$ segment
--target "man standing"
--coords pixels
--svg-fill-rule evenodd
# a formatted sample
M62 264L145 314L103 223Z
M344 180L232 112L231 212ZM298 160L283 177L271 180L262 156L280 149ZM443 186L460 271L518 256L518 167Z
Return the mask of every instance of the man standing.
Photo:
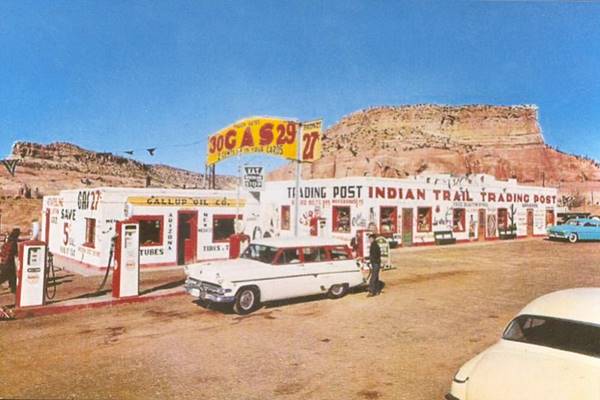
M20 235L20 230L15 227L9 235L6 241L2 246L0 250L0 284L8 281L12 293L16 293L16 272L15 257L17 256L18 248L18 239Z
M371 274L369 284L369 293L366 297L372 297L379 294L380 285L379 280L379 274L381 263L381 250L378 244L375 239L375 234L370 234L369 237L370 244L369 255L369 261L371 265Z

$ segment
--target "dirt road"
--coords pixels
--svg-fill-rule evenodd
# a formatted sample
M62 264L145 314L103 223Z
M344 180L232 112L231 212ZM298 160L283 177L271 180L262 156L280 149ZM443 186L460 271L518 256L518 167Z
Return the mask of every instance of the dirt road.
M600 285L600 243L571 245L537 240L400 250L394 252L396 269L382 274L386 287L383 295L368 300L364 292L351 294L340 300L313 298L286 304L273 304L245 317L204 309L183 296L147 303L0 323L0 398L43 398L120 399L139 398L218 399L227 398L254 399L441 399L456 369L465 361L495 341L510 318L529 301L542 294L562 288Z

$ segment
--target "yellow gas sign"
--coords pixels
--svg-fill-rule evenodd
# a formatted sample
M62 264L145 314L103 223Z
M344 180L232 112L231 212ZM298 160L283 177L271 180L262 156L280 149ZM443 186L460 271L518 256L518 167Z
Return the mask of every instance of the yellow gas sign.
M270 117L252 117L237 122L209 137L206 165L211 165L234 155L249 153L263 153L282 157L293 160L298 159L298 131L300 124L296 121ZM320 152L320 133L321 121L314 121L310 123L310 131L303 131L302 140L302 161L314 161Z

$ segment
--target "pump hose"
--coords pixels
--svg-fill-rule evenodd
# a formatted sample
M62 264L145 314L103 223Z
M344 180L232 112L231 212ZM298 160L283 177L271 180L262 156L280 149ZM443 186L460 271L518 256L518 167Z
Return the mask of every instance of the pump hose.
M56 277L52 253L48 252L47 261L48 267L45 272L46 276L46 284L45 291L46 299L51 300L55 298L57 289ZM52 295L49 294L48 282L51 274L52 277L53 287Z
M102 282L96 292L100 292L104 287L105 283L106 284L110 269L114 251L115 238L113 238L111 242L110 252L109 253L108 262L106 267L106 271Z

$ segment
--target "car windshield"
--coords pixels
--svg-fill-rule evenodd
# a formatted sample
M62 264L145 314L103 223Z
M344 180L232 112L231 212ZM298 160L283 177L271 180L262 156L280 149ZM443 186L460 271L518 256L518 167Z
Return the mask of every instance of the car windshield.
M581 223L582 222L576 219L571 219L567 221L566 224L567 225L579 226Z
M600 326L569 320L560 319L542 316L522 315L513 320L507 328L503 336L503 339L553 348L600 358Z
M242 258L254 260L265 263L271 264L276 253L276 249L272 247L263 245L255 244L250 244L242 254L240 257Z

